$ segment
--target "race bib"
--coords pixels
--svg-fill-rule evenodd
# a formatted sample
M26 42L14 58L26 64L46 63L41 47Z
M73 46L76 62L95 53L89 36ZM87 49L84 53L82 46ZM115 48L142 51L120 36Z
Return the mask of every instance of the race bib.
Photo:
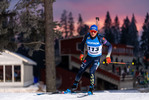
M98 55L102 53L102 45L101 45L97 47L87 46L88 52L90 55Z

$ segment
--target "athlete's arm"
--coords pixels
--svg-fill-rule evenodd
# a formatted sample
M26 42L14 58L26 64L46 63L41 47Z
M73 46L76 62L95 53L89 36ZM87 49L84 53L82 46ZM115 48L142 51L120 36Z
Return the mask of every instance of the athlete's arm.
M112 46L110 42L108 42L103 36L102 40L103 44L107 46L108 48L108 53L106 57L110 57L112 50Z
M84 54L84 46L88 35L85 35L81 43L78 48L81 50L81 54Z

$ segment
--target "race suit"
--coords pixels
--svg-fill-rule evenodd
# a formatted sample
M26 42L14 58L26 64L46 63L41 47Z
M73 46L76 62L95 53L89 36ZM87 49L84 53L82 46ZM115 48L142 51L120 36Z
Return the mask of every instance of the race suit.
M84 54L84 47L86 42L87 46L87 55L85 59L82 63L78 73L76 76L75 81L79 81L80 80L82 75L89 66L92 65L90 69L90 84L93 85L95 84L95 72L98 67L100 64L100 59L102 55L102 48L103 44L107 46L108 48L108 52L107 56L111 57L110 56L112 51L112 46L104 37L99 34L97 34L95 38L92 38L89 33L87 34L86 34L81 43L79 47L80 50L81 48L81 53Z

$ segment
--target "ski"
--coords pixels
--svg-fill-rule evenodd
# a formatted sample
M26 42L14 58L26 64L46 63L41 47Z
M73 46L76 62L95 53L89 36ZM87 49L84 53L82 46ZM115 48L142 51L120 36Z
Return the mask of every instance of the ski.
M38 93L35 95L43 95L47 93L45 93Z
M87 93L77 96L77 98L80 98L88 96L88 94Z
M76 97L78 98L82 98L88 96L95 95L93 94L84 93Z
M55 92L43 92L35 94L37 95L45 95L45 94L49 95L56 94L63 94L63 92L61 91L57 91Z
M72 91L69 89L68 89L64 91L60 91L50 92L44 92L36 93L36 95L45 95L45 94L49 95L56 94L76 94L78 92L76 91Z
M39 96L42 95L47 95L60 94L68 94L77 95L77 98L80 98L92 95L93 94L88 94L87 92L75 91L70 91L68 88L66 91L62 91L50 92L43 92L37 93L35 94Z

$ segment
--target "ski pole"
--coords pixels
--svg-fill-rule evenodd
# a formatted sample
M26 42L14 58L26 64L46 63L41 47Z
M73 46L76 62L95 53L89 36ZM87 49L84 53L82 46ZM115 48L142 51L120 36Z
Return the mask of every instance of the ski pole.
M96 26L98 27L98 31L99 29L98 25L99 17L96 17Z

